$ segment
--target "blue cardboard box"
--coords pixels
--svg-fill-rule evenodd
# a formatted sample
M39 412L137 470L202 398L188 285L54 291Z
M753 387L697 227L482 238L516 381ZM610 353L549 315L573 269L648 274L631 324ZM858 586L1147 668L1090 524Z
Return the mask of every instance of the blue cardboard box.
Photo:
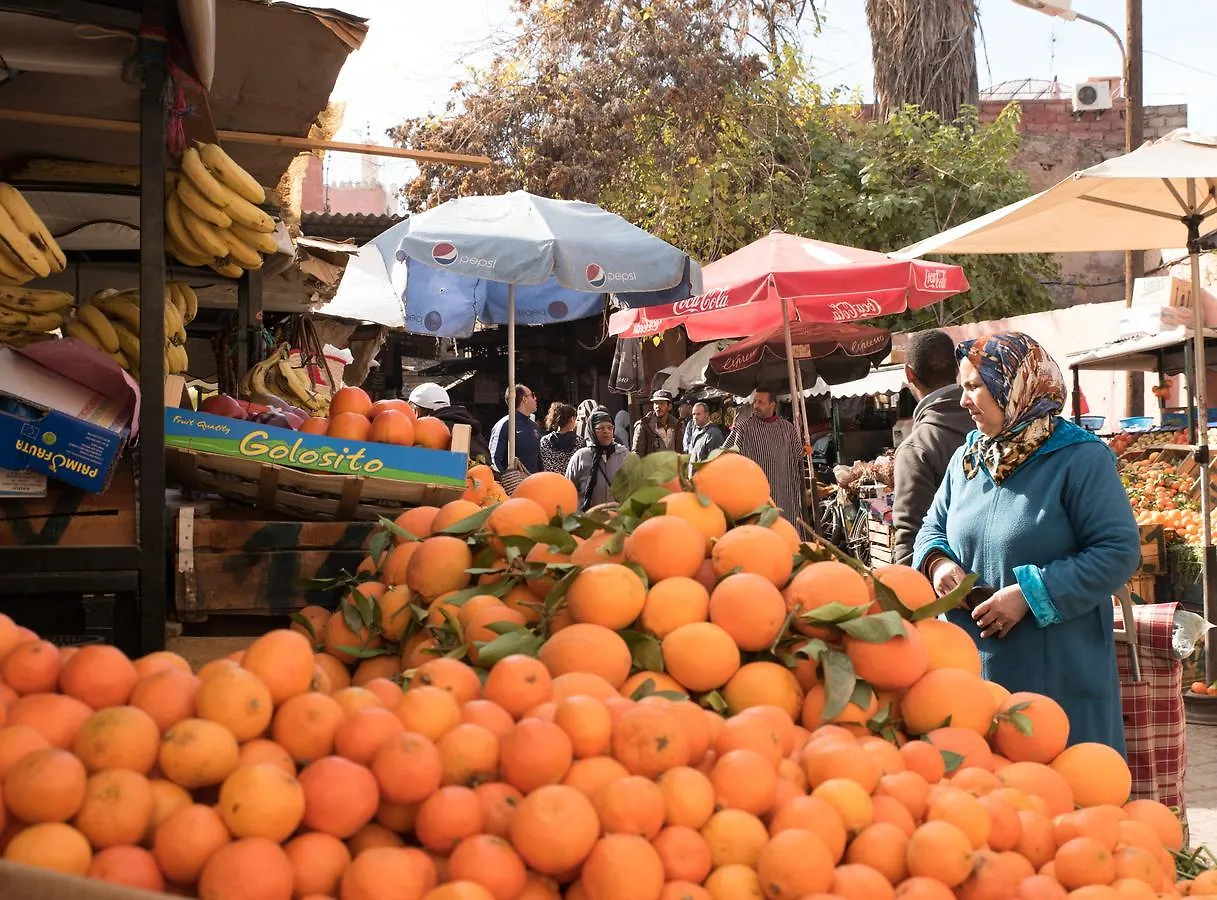
M464 487L468 454L343 439L311 434L179 408L166 408L165 413L165 445L335 475L348 475Z
M138 390L110 358L75 340L42 343L20 350L0 347L0 468L38 473L95 494L105 490L131 433L130 425L138 403Z

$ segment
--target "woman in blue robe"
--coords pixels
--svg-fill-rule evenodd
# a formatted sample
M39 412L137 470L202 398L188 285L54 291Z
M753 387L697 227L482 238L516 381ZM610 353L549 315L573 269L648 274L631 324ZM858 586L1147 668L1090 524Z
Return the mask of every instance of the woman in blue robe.
M1140 536L1111 451L1096 437L1059 416L1066 393L1059 367L1037 342L1022 333L993 334L962 343L957 350L964 406L977 424L952 459L915 543L914 562L931 580L940 595L950 591L971 571L996 592L972 608L952 610L946 618L969 631L979 649L984 677L1012 691L1030 691L1049 696L1062 706L1070 721L1069 743L1099 742L1125 752L1113 631L1113 593L1128 581L1140 562Z

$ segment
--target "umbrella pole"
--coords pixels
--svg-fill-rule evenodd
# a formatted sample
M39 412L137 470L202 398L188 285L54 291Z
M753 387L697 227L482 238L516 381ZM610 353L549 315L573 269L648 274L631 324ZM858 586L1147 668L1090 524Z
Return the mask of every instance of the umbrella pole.
M1203 545L1201 576L1204 618L1212 624L1215 620L1214 599L1210 579L1217 568L1212 538L1210 491L1210 458L1207 434L1207 375L1205 333L1205 317L1200 277L1199 242L1199 228L1202 217L1196 214L1197 194L1195 179L1189 179L1187 185L1187 203L1190 214L1185 221L1188 227L1188 245L1191 283L1190 292L1193 321L1193 369L1191 373L1196 409L1196 457L1200 465L1200 499ZM1205 654L1206 682L1211 683L1217 676L1217 643L1210 629L1205 638Z
M790 328L788 301L786 297L782 295L781 302L783 321L783 334L788 374L788 381L791 393L792 418L799 436L800 441L806 446L807 442L806 424L804 418L801 414L801 396L798 392L798 379L797 366L794 358ZM813 464L809 454L806 458L809 471ZM799 518L803 518L807 510L801 508ZM814 492L814 477L813 477L811 487Z
M516 388L516 320L515 290L513 284L508 284L508 309L507 332L508 343L507 347L508 361L508 390L509 404L507 429L508 435L508 469L515 465L516 458L516 425L515 418L517 406L515 398Z
M810 508L811 516L810 523L815 531L819 534L820 524L820 514L817 483L815 475L813 454L810 449L812 444L811 440L810 427L806 407L806 399L804 395L804 386L801 367L796 365L795 370L797 384L798 402L804 425L804 445L808 450L806 459L810 481Z

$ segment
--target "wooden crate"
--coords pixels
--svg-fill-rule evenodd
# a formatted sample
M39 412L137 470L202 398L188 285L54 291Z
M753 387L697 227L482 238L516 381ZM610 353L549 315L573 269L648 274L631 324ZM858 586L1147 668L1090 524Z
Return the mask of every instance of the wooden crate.
M1165 547L1163 528L1161 525L1147 525L1139 527L1141 544L1141 565L1139 574L1160 574L1164 571Z
M1138 572L1127 584L1133 604L1151 604L1157 602L1157 584L1158 576L1154 574L1145 572Z
M119 464L108 488L100 493L90 493L49 478L46 497L0 500L0 546L129 546L137 543L136 524L135 481L129 454Z
M333 578L345 571L353 573L366 554L364 549L375 526L369 522L323 522L271 521L214 517L208 507L185 506L178 511L174 532L174 589L177 617L184 622L199 622L211 615L281 615L311 604L333 606L334 590L304 587L297 583L303 579Z
M894 562L894 549L895 539L894 530L891 525L868 518L868 531L870 543L870 559L871 565L890 564Z

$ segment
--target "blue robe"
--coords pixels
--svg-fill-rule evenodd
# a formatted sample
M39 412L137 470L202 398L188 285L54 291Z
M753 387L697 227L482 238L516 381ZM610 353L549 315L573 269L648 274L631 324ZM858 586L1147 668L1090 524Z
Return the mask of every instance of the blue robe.
M969 631L980 651L983 676L1011 691L1033 691L1051 697L1061 705L1070 719L1069 743L1098 742L1126 752L1113 635L1113 593L1127 582L1141 561L1139 533L1111 451L1097 438L1066 420L1058 419L1052 436L998 486L983 468L970 480L964 477L961 461L964 450L980 438L975 430L952 459L915 543L914 564L919 566L932 550L944 552L986 584L999 589L1017 583L1028 601L1029 613L1004 637L983 638L969 614L961 609L947 613L947 619Z

